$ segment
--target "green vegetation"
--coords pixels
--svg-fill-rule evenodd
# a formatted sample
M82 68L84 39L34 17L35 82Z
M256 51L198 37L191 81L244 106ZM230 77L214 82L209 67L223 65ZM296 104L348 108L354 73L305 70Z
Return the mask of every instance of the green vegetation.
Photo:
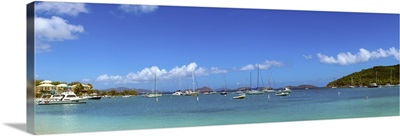
M376 66L372 68L366 69L364 69L358 72L353 73L338 79L327 84L326 87L339 87L360 86L366 86L372 83L376 83L379 85L384 85L388 84L395 85L399 84L399 64L395 65L389 66Z

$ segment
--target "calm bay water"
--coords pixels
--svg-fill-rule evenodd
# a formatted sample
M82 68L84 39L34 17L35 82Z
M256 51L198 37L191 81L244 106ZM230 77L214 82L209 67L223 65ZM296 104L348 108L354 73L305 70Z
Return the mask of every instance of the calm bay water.
M186 96L177 96L165 95L159 98L157 103L156 98L146 98L139 96L128 98L103 98L100 100L89 100L87 104L44 105L36 105L35 128L38 134L66 133L79 132L142 129L197 126L236 124L310 120L349 118L386 116L399 116L399 87L393 87L391 88L385 88L323 89L295 90L288 96L275 96L274 93L266 93L262 95L249 95L243 100L231 99L238 94L230 94L223 96L218 94L210 95L200 95L197 102L196 97Z

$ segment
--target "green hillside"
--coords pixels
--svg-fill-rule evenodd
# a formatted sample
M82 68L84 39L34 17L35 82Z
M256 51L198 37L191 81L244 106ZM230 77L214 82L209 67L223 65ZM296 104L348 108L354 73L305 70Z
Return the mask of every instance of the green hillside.
M395 65L389 66L376 66L372 68L366 69L364 69L358 72L353 73L338 79L327 84L326 87L348 87L352 85L355 86L366 86L370 84L371 83L376 83L379 85L384 85L389 84L396 85L400 83L399 80L399 64Z

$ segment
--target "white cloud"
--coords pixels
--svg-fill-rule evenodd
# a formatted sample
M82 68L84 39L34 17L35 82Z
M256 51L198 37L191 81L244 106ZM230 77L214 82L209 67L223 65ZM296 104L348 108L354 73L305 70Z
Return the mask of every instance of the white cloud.
M220 69L215 67L213 67L210 69L199 67L198 66L195 62L192 62L191 64L185 65L179 67L177 66L169 70L159 68L158 66L154 66L142 69L141 71L133 72L128 73L126 76L118 76L120 75L111 76L104 74L97 77L96 81L113 82L117 84L122 83L138 83L143 82L150 81L154 80L154 74L156 74L158 80L164 80L175 79L179 77L191 77L192 75L192 71L194 70L195 75L198 76L203 76L211 74L227 73L227 70Z
M118 75L114 76L109 76L106 74L102 74L104 75L99 75L101 76L97 77L96 81L112 81L121 80L122 78L122 77Z
M228 71L229 70L220 69L216 67L211 67L210 71L211 70L210 72L214 74L218 74L227 73Z
M249 65L244 66L238 69L243 71L250 70L254 70L255 68L256 67L252 64L247 64Z
M40 53L43 52L48 52L52 51L51 48L50 42L69 40L77 39L79 33L83 33L84 31L84 27L80 25L78 25L68 24L68 21L56 16L49 18L35 17L35 41L36 39L35 48L36 52Z
M50 18L35 17L35 35L37 39L37 40L46 41L59 41L75 39L78 37L77 33L83 33L84 31L84 27L80 25L76 25L68 24L68 21L56 16L53 16Z
M88 13L88 9L87 9L85 4L81 3L72 3L54 2L40 2L42 3L37 3L35 6L36 13L40 13L54 15L62 15L77 16L81 13Z
M308 59L312 59L312 55L302 55L304 58L308 60Z
M252 70L253 70L257 68L257 65L258 65L259 69L263 70L268 69L271 67L275 66L277 67L284 66L284 63L283 62L273 61L266 60L266 61L260 64L254 64L249 64L238 69L243 71Z
M87 9L85 4L81 3L73 3L51 2L40 2L35 5L35 14L36 12L35 19L35 50L37 53L48 52L52 52L50 43L54 42L58 42L66 40L73 40L78 38L80 33L84 33L84 26L80 25L69 24L68 21L58 16L62 15L77 16L81 13L88 13L88 9ZM50 18L41 17L41 15L51 15Z
M349 52L345 53L339 53L336 58L332 56L328 56L320 53L317 54L317 58L318 57L320 62L330 64L346 65L359 63L368 61L372 59L376 59L389 57L392 56L397 60L400 61L399 50L393 47L387 50L379 49L375 51L369 51L363 48L359 49L359 52L355 54L353 54Z
M121 5L117 8L122 11L128 13L133 13L138 15L143 14L151 13L156 11L158 8L158 6L150 5Z

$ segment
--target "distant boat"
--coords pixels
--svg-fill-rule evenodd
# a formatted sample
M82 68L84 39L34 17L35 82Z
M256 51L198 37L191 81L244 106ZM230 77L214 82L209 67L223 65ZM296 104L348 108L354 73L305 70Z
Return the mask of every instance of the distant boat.
M130 95L125 95L120 97L124 98L130 98L132 96Z
M163 95L158 93L157 92L157 84L156 80L157 82L156 78L156 74L154 74L154 80L155 78L154 87L152 93L146 94L145 97L148 98L155 98L160 97Z
M105 98L111 98L111 96L105 95L101 97Z
M192 90L189 89L184 92L183 95L186 96L197 96L197 99L199 99L198 96L199 96L199 92L196 92L195 89L195 81L194 72L194 68L192 71Z
M263 88L265 89L261 90L267 93L272 93L276 92L272 87L272 80L271 82L272 78L268 80L269 87L267 88Z
M259 95L264 94L264 91L260 90L259 89L258 85L259 75L259 67L257 64L257 88L253 89L251 87L251 72L250 75L250 89L248 91L244 92L249 95Z
M224 91L220 92L220 95L227 95L228 93Z
M288 92L287 92L280 90L282 91L279 91L274 95L279 96L286 96L290 93Z
M244 94L241 94L237 96L233 97L233 99L244 99L246 96L246 94L242 93Z
M368 88L378 88L379 87L377 83L377 70L376 72L376 82L374 83L370 83L368 86Z
M355 88L354 84L353 86L354 82L352 77L351 80L351 86L350 84L349 88Z
M285 87L283 91L284 92L291 93L292 91L289 87Z
M368 88L378 88L379 86L378 87L377 83L372 83L368 85Z
M99 100L103 97L100 96L99 97L97 93L93 93L89 95L91 96L88 97L89 100Z
M177 96L179 96L183 95L182 91L180 90L176 91L171 95Z
M267 93L270 93L277 92L271 88L266 88L262 90Z
M224 74L224 82L225 80L224 84L225 82L224 87L224 91L223 89L220 93L220 95L227 95L226 89L227 91L226 87L227 89L226 84L226 78Z
M182 94L185 96L198 96L199 94L199 93L192 90L187 90Z

